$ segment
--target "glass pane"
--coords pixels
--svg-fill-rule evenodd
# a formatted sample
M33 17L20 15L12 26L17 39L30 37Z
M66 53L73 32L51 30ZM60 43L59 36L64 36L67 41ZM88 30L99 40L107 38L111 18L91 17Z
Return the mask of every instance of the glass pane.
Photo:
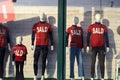
M1 10L1 5L3 5L4 4L0 2L0 12L3 14L0 14L1 16L6 15L7 16L6 19L3 17L3 24L7 26L10 32L11 48L11 49L17 44L17 40L16 40L18 36L22 36L23 37L23 41L22 43L26 46L28 54L27 57L27 63L28 64L24 65L24 77L27 78L34 78L34 62L37 66L37 63L33 60L37 58L37 57L39 58L38 63L38 70L37 77L39 78L43 75L42 70L42 66L44 67L42 64L42 60L43 60L45 56L47 56L46 65L44 76L46 78L57 78L57 59L58 35L57 27L58 21L57 17L58 13L58 1L56 0L51 0L53 1L47 0L17 0L14 4L13 2L7 3L5 5L6 10L5 14ZM40 19L41 13L45 13L46 17L45 25L48 23L51 25L49 26L44 26L38 25L36 29L39 30L36 34L34 44L34 50L31 50L32 43L31 36L32 38L32 33L34 24L38 22L39 24L42 19ZM6 66L5 77L12 77L16 75L14 74L16 71L15 64L13 69L12 62L13 61L11 61L7 62L8 57L6 59ZM40 56L38 57L38 56L34 58L35 47L36 45L41 46L42 46L41 49L39 47L39 52ZM51 33L51 27L52 29L53 40L54 45L53 44L51 45L51 42L49 41L48 40L50 39L48 36L49 36L49 30ZM14 14L15 18L13 19L5 20L10 17L12 17L11 14ZM45 48L46 50L44 50L44 46L45 44L47 48L48 46L48 52L47 49ZM38 37L40 38L38 39L39 43L36 43ZM53 50L51 50L51 47L52 45L53 45ZM6 55L8 56L10 54L7 53ZM44 40L45 41L47 42L44 43ZM43 62L45 63L45 59ZM4 1L5 3L5 0L1 0ZM43 42L42 42L40 41L43 40ZM12 12L11 10L12 7ZM39 33L40 31L40 35ZM42 33L42 37L41 35ZM10 62L10 64L8 63ZM42 22L41 23L42 25ZM49 54L46 54L47 53ZM8 67L9 66L11 67ZM47 40L46 39L47 38Z
M87 40L87 36L88 28L91 24L95 23L95 19L94 17L96 13L98 13L100 14L102 18L100 22L105 25L108 29L109 41L110 50L107 55L106 53L105 68L105 75L104 75L106 79L111 78L113 78L113 80L116 73L115 70L116 64L114 63L115 61L114 57L114 53L118 53L119 55L119 41L118 37L120 37L117 33L117 30L116 30L119 25L120 19L119 21L120 5L118 4L120 1L118 0L84 0L68 0L67 3L67 17L66 30L69 34L69 38L68 40L69 44L68 49L66 47L66 77L67 79L71 77L79 78L78 74L79 75L82 71L78 71L77 58L78 55L76 54L78 53L80 49L79 48L78 52L76 47L81 47L76 44L80 44L80 40L72 36L74 35L78 35L79 33L79 31L73 30L69 28L77 23L74 22L74 18L77 17L78 17L79 21L77 25L77 26L82 27L83 31L83 35L84 47L86 50ZM90 53L88 54L83 50L81 50L82 54L82 62L84 69L83 68L85 76L84 77L88 79L91 78L91 57ZM101 76L100 70L100 66L98 65L98 61L99 61L98 57L96 57L95 74L95 78L100 78ZM73 65L74 66L74 71L73 71L69 69L72 68ZM71 67L70 65L70 61L71 63ZM73 61L74 61L75 59L75 63ZM71 54L71 59L70 57ZM71 71L71 75L70 72ZM96 38L95 39L96 41Z

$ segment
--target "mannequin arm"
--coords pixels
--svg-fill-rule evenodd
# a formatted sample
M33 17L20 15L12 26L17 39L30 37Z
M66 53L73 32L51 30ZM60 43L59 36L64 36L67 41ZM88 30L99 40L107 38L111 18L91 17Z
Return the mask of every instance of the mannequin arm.
M11 47L9 42L8 45L8 50L11 51Z
M66 32L66 51L67 55L69 52L68 41L69 37L69 33Z
M49 33L50 37L51 45L51 50L53 51L54 50L53 41L53 37L52 32Z
M108 32L105 32L104 36L105 34L105 41L106 45L107 49L106 47L106 52L109 52L109 43Z
M35 37L35 33L36 32L32 31L32 35L31 40L32 42L31 47L32 51L34 49L34 45Z
M15 54L13 54L12 57L12 65L16 64L15 63L14 59L15 61Z
M27 55L24 55L24 65L26 65Z
M24 59L26 62L27 57L28 56L24 55Z
M34 50L34 45L31 45L31 50Z
M68 47L68 43L69 33L66 33L66 47Z
M36 32L32 31L32 38L31 36L32 45L34 45L35 37L35 33Z
M10 43L10 39L9 32L7 32L6 35L7 43Z
M107 47L109 47L109 43L108 32L105 32L104 36L105 34L105 42Z
M50 37L51 45L53 45L53 37L52 32L49 32Z
M12 61L16 60L15 59L15 54L13 54L12 57Z
M70 48L68 47L66 47L66 54L69 54L70 50Z
M89 53L90 51L90 47L88 45L86 48L86 52Z
M90 39L91 33L89 31L87 34L87 46L89 46Z
M6 46L8 46L8 50L11 51L10 40L9 32L7 32L6 35L6 37L8 45Z
M91 33L89 31L87 34L87 43L86 47L86 51L88 54L90 49L89 46L91 45L89 45Z
M81 35L82 43L82 51L85 51L83 50L84 48L84 43L83 38L83 34Z
M81 35L82 43L82 52L86 51L85 50L84 43L83 37L83 34Z
M51 45L51 49L53 52L54 48L54 47L55 46Z

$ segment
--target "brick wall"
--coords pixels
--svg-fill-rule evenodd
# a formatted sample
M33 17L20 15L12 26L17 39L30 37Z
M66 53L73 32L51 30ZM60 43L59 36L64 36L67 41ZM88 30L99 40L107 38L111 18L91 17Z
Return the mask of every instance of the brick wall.
M47 65L47 69L45 73L45 76L48 77L52 77L56 78L57 76L57 54L58 32L57 34L58 30L57 31L58 26L57 24L58 20L57 15L57 11L58 11L56 6L25 6L24 1L23 2L24 5L19 5L20 1L18 0L19 3L15 3L16 6L15 7L16 19L17 20L6 23L6 24L10 30L11 41L12 47L15 43L15 40L17 36L22 35L24 40L23 39L23 44L25 44L28 50L27 63L24 68L25 77L32 77L34 76L33 71L33 55L34 51L31 50L31 29L34 23L38 21L39 21L39 13L40 11L44 11L47 15L48 19L52 25L53 27L53 32L55 45L54 46L55 50L51 52L52 51L49 51ZM120 37L117 33L116 30L119 25L120 21L120 8L118 8L119 5L117 4L118 0L116 0L115 4L116 4L117 7L110 8L109 5L110 5L108 0L106 0L106 5L104 3L103 13L102 11L103 19L104 20L102 20L105 25L108 26L109 30L109 35L110 43L111 49L110 47L110 52L106 54L105 73L105 78L114 78L115 76L115 61L114 57L115 53L119 53L120 45L119 47L120 40L119 42ZM81 2L78 4L78 1L76 4L77 6L75 6L74 2L71 0L71 2L68 2L68 5L72 5L72 1L73 2L73 6L70 6L67 8L67 22L66 24L67 28L73 24L73 19L75 16L79 17L80 21L81 22L77 25L81 25L83 27L84 31L84 39L86 39L86 31L88 27L91 23L94 23L94 19L93 17L95 12L98 12L99 9L97 9L98 5L89 6L87 0L84 1L86 2ZM90 65L91 61L90 54L83 52L83 61L84 65L85 77L88 78L90 77ZM66 78L69 78L69 54L66 54ZM13 68L9 69L9 59L8 61L6 59L7 63L6 70L6 75L7 77L9 73L7 72L13 72L12 69ZM97 59L96 67L96 71L98 71L96 75L97 76L99 77L100 73L99 67L98 65L98 61ZM39 70L39 77L41 74L41 58L40 56L39 65L40 69ZM77 78L77 65L75 62L75 75ZM28 4L32 5L32 1L31 0ZM79 4L83 5L82 6L78 6ZM93 1L90 2L93 3ZM55 2L54 4L56 4Z

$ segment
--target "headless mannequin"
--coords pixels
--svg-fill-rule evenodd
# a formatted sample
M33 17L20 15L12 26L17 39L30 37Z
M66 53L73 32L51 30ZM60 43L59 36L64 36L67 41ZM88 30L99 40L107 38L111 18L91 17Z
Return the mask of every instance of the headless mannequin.
M79 22L79 18L78 17L74 17L74 22L72 26L77 27L77 26ZM68 45L69 42L67 41L66 48L66 52L67 54L71 52L68 51L70 51ZM80 78L80 79L84 80L84 77L82 76L78 78ZM68 40L69 34L67 32L67 40ZM71 80L75 80L75 78L71 78ZM84 50L82 47L82 52Z
M96 14L95 17L95 22L98 24L102 23L101 22L101 15L100 14ZM88 53L90 49L89 50L89 46L88 45L86 49L87 51ZM109 47L107 47L107 52L109 52Z
M79 21L80 20L76 17L74 17L74 22L73 24L76 28L77 26L77 25ZM69 53L69 49L68 44L67 42L66 49L66 53L68 54ZM67 36L69 35L68 33Z
M23 39L22 36L18 36L16 39L16 45L14 45L12 50L13 56L13 60L12 64L15 65L16 69L16 75L15 80L24 80L24 73L23 68L24 70L24 65L26 64L26 60L27 56L26 57L27 53L27 50L25 46L25 45L22 44Z
M101 15L100 14L96 14L95 17L95 24L101 24ZM90 49L90 47L88 45L86 49L87 53L88 53ZM109 50L109 47L107 47L106 52L110 51ZM91 80L94 80L92 77ZM102 77L101 80L104 80Z
M78 17L74 17L74 24L73 22L74 27L77 27L77 25L79 22L79 21ZM66 52L67 53L69 53L69 50L68 45L67 43ZM84 51L83 47L82 49L82 53ZM67 35L68 35L68 34L67 33Z
M47 21L46 20L46 16L44 12L41 12L39 18L40 16L40 21L43 22ZM51 49L53 52L54 48L53 45L51 45ZM33 50L34 49L34 45L31 45L31 49Z
M1 56L0 57L2 57L0 61L1 63L0 63L0 80L3 80L4 68L3 64L4 64L4 58L5 58L5 50L6 50L6 46L7 46L8 50L11 51L11 47L10 47L10 36L9 36L9 31L6 26L5 26L0 22L0 35L1 37L0 38L1 38L1 42L0 45L1 47L0 47L0 53L2 53L0 54ZM6 43L8 44L6 45ZM10 54L11 54L11 53ZM2 55L1 54L2 54Z
M41 12L39 18L40 16L40 23L46 23L46 16L44 12ZM51 36L52 36L50 32L49 36L50 34L51 47L50 48L53 52L54 48L52 43ZM34 49L34 45L32 43L31 47L32 51ZM44 74L42 74L41 79L42 80L44 80ZM35 75L34 78L34 80L37 80L37 75ZM32 41L34 42L33 39ZM40 46L42 46L41 44ZM35 59L35 58L34 57L34 59ZM35 68L34 69L35 71ZM44 69L43 70L44 72Z
M18 36L16 40L16 44L18 45L22 45L23 38L21 37L23 36ZM12 61L12 65L14 65L14 63L16 62ZM24 61L24 64L26 64L26 61Z

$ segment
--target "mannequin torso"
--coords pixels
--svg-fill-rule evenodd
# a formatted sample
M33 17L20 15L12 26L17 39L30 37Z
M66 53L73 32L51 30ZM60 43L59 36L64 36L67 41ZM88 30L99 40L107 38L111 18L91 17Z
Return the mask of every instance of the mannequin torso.
M90 36L89 36L89 39L87 39L88 41L87 41L87 45L92 46L92 47L99 47L100 46L101 47L101 46L105 46L105 43L107 43L107 51L109 51L109 48L108 47L109 47L109 42L108 42L108 38L107 38L108 36L104 35L107 34L108 31L107 27L105 25L101 24L100 20L101 21L101 17L100 14L97 14L95 15L95 23L89 26L89 28L88 28L88 32L90 32L90 34L89 35L91 35L91 37L94 37L92 39L95 39L95 40L92 40L90 41L91 42L91 44L89 44L89 39L90 39ZM89 47L87 47L87 52L89 51ZM101 37L99 37L97 35L100 35ZM105 38L103 36L105 36ZM106 40L106 42L104 42ZM91 41L93 41L92 43ZM96 41L98 41L97 43ZM99 44L97 44L99 42ZM101 34L103 34L101 35ZM96 36L96 37L95 37ZM98 40L97 39L98 39ZM96 43L95 43L96 42Z
M35 48L34 47L34 43L35 33L36 35L36 46L48 46L49 42L49 38L50 38L51 44L51 50L53 50L53 39L52 32L52 28L51 24L47 23L46 21L46 17L45 13L41 13L40 16L40 22L37 22L33 27L33 29L32 36L33 34L32 39L32 44L31 49ZM34 38L33 39L33 37L34 37ZM38 38L39 38L39 39L38 40ZM40 38L41 38L41 39L40 40ZM46 39L43 39L44 38Z

